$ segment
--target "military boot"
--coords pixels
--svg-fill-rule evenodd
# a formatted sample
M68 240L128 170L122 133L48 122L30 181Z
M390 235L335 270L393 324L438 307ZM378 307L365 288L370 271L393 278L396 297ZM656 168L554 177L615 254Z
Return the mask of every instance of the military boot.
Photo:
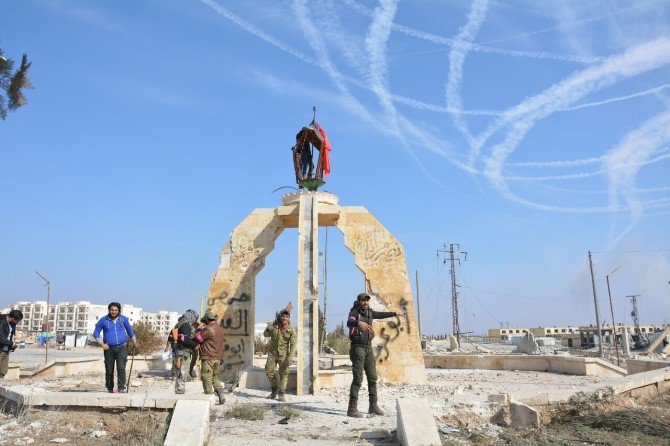
M222 405L225 403L224 389L222 388L218 388L220 389L216 389L215 391L218 397L218 403Z
M347 416L357 418L362 418L363 414L357 410L357 398L350 398L349 400L349 404L347 414Z
M282 389L281 388L278 392L277 401L283 402L286 401L285 396L285 391Z
M377 397L370 397L369 404L369 414L382 415L382 416L385 414L383 410L378 407L377 402Z
M278 392L276 387L272 387L272 389L271 394L266 398L271 399L277 398L276 397Z

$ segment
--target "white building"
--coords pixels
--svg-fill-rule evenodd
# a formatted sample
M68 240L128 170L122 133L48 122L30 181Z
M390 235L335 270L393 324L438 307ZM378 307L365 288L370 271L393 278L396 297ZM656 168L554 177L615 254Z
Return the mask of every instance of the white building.
M152 325L153 328L162 335L167 336L170 330L175 326L180 315L176 312L161 311L157 312L143 312L140 320L145 323Z
M60 302L49 306L48 322L52 332L77 332L87 334L92 334L99 319L108 313L107 305L93 304L89 301L79 301L75 303L67 302ZM46 301L37 301L33 302L21 301L12 306L3 313L5 313L13 309L19 309L25 316L17 326L17 330L30 334L35 334L43 331L47 309ZM122 314L128 318L131 324L148 319L152 320L152 324L162 334L167 335L168 331L176 324L179 314L175 312L161 311L154 313L143 312L142 308L131 305L122 305Z

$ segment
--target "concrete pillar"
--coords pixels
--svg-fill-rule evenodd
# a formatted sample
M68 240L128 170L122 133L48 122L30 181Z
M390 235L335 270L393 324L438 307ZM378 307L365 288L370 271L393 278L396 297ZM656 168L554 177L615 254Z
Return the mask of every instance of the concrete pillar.
M628 330L627 328L623 328L622 333L622 341L623 355L630 355L630 343Z
M299 202L298 243L298 339L298 346L297 395L319 394L318 379L318 206L315 193L306 191L301 194Z

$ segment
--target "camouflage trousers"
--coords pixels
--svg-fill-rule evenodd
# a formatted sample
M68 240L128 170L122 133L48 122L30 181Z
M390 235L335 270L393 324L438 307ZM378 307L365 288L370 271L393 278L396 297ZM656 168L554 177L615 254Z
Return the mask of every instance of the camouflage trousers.
M367 378L369 398L377 398L377 380L376 365L373 350L370 346L354 345L352 343L350 350L350 359L352 363L352 367L353 377L350 389L350 399L356 400L363 381L363 375L365 374Z
M286 389L290 368L290 361L286 361L286 356L281 356L269 353L265 368L266 374L273 389L285 390ZM279 368L279 375L277 378L276 375L275 368L278 364Z
M201 377L203 388L205 394L212 394L214 390L217 390L223 388L221 383L219 377L220 360L201 360Z
M176 369L175 394L181 394L185 393L185 381L190 381L189 370L192 354L192 350L180 350L178 354L180 357L181 365Z

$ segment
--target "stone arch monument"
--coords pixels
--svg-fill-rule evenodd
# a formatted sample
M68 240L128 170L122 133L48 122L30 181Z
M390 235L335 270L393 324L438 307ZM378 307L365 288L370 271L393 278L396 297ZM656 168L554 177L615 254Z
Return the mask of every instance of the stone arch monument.
M298 359L297 394L315 394L319 392L318 371L318 226L336 226L344 235L345 246L355 255L355 264L365 275L367 292L373 296L371 308L383 311L407 311L409 317L388 319L374 323L375 334L374 347L379 378L392 382L426 383L424 364L403 247L383 225L363 207L338 205L338 197L327 192L303 191L282 196L282 205L276 208L256 209L235 228L230 240L222 247L219 266L212 277L209 291L208 308L218 315L226 340L223 362L224 374L234 373L253 363L255 308L255 276L262 270L267 256L273 250L275 241L285 228L298 228L298 292L297 301Z

